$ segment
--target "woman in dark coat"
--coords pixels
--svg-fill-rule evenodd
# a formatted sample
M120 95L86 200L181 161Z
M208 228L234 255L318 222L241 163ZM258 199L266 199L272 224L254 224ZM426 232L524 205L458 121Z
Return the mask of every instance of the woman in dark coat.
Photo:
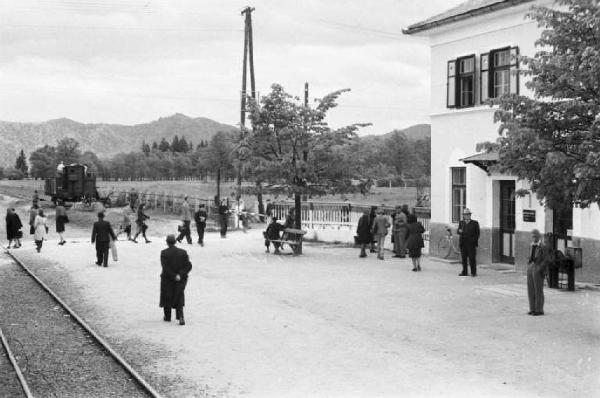
M421 271L420 260L421 254L421 250L424 246L424 242L422 238L422 233L425 232L423 225L419 222L414 214L410 214L408 217L408 237L406 242L406 246L409 251L409 255L411 258L413 265L412 271Z
M372 239L371 230L371 220L369 212L370 211L365 209L362 216L359 220L356 232L357 236L357 243L361 245L361 251L359 257L363 258L367 256L366 253L366 249L367 245L371 243Z
M20 239L22 232L19 230L22 228L22 224L18 214L16 214L15 210L11 208L7 208L6 221L6 228L8 244L8 248L11 248L11 244L14 239L15 245L12 247L17 248L21 247Z

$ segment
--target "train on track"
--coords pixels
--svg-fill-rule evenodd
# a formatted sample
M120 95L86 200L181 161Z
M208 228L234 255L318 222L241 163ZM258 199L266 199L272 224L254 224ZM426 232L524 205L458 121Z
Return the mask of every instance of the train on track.
M73 202L81 202L85 205L90 205L96 201L102 202L105 207L110 207L111 203L110 194L105 197L101 197L96 186L96 175L88 172L86 165L76 164L65 166L61 172L57 172L55 176L50 178L45 178L44 191L45 195L50 196L53 203L55 203L59 200Z

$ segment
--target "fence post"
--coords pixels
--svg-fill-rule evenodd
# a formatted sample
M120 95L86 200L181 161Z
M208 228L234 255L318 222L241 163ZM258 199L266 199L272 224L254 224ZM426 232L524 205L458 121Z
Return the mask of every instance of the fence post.
M165 190L163 193L163 213L166 213L166 199L167 195Z

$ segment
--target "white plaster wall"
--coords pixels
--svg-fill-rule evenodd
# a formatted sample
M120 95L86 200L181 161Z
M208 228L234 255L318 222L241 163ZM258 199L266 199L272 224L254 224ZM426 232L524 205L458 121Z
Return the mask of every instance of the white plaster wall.
M600 239L600 211L598 205L592 204L591 206L585 209L575 208L573 210L573 236L584 238Z
M484 105L461 109L450 109L446 107L447 62L458 57L472 54L476 55L477 69L479 73L479 55L494 49L509 46L518 46L520 54L533 55L535 50L534 43L540 33L535 22L523 18L532 3L523 5L472 18L438 28L429 32L431 45L431 107L432 156L431 162L432 178L431 198L432 222L451 223L451 182L450 167L466 167L459 159L475 154L477 143L496 140L498 126L493 123L494 109ZM481 169L473 165L467 165L467 205L473 213L473 218L478 219L483 227L490 227L494 224L492 179ZM520 77L520 94L526 94L525 79ZM477 72L476 78L476 103L479 103L479 76ZM522 212L518 212L517 218L522 220ZM536 219L536 223L544 219L539 215ZM548 3L546 0L537 3Z

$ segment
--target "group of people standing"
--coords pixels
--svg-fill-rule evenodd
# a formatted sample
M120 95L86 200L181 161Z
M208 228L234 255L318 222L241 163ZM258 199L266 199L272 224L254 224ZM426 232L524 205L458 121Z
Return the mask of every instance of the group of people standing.
M370 246L370 253L377 253L377 258L384 261L384 246L386 237L391 229L394 257L402 258L406 257L407 252L412 261L413 267L412 271L416 272L421 271L421 265L420 261L421 253L424 243L422 235L425 231L424 227L417 219L416 215L409 212L408 205L396 206L395 211L390 216L386 215L384 209L372 206L370 210L365 209L358 223L356 240L361 246L359 257L363 258L367 256L367 247Z

